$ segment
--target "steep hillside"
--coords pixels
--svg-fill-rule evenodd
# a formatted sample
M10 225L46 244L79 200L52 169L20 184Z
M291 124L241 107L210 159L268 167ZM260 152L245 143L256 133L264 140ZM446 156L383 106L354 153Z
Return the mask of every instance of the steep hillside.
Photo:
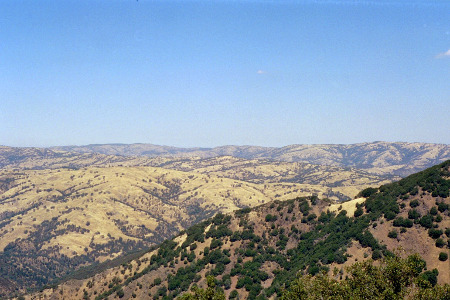
M329 165L341 167L352 167L365 170L377 174L391 174L403 177L422 170L450 158L450 146L441 144L372 142L374 143L367 143L344 145L292 145L279 148L251 146L224 146L213 148L180 148L147 144L136 144L126 145L122 144L75 146L56 147L55 149L85 153L96 153L120 155L147 156L179 156L188 157L197 156L203 158L222 156L231 156L248 159L268 159L291 162L303 162L321 165Z
M341 195L350 187L328 188L324 186L281 182L257 184L218 176L150 167L120 167L92 168L46 170L0 171L0 274L3 293L14 290L44 284L83 265L101 261L159 243L180 231L219 212L228 212L245 207L259 205L275 199L284 200L298 196L316 194L322 197L332 194Z
M354 200L348 211L333 205L326 199L320 200L316 197L301 198L285 201L277 201L249 209L243 209L227 215L221 214L190 228L172 240L168 240L140 257L85 279L68 281L52 289L48 289L27 298L32 298L44 296L49 299L90 299L136 298L171 299L185 292L194 284L205 287L205 277L210 274L216 277L217 283L225 292L227 298L251 299L277 296L301 273L315 275L322 271L328 272L338 279L347 276L345 266L369 258L376 260L395 252L399 255L407 255L417 252L426 260L427 270L422 276L430 284L450 282L450 270L448 261L450 230L450 161L441 164L394 183L363 190L360 195L366 197L366 201ZM85 276L90 275L86 269Z

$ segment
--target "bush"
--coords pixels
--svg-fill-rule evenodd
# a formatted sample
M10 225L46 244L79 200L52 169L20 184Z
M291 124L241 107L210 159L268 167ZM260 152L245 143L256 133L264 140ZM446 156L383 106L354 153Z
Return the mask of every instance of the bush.
M442 248L443 246L444 248L445 243L443 239L442 238L438 238L435 243L436 247Z
M404 219L403 217L399 217L394 220L393 225L397 227L404 227L411 228L413 226L413 222L412 221L408 219Z
M443 233L442 230L431 228L430 228L428 232L428 233L431 238L435 239L439 238L442 234Z
M430 214L433 215L437 215L438 211L436 207L432 207L430 210Z
M421 216L419 212L415 209L411 209L413 210L409 210L408 213L408 218L411 219L419 219Z
M382 255L380 250L377 249L373 251L372 254L372 258L373 260L377 260L383 257L382 256Z
M357 208L354 214L354 217L358 217L362 215L363 215L363 210L360 206L359 208Z
M362 197L367 198L376 193L379 190L376 188L370 188L370 187L365 189L360 193Z
M427 228L432 228L433 226L433 219L431 215L427 214L420 219L419 224L424 227Z
M269 214L267 214L265 218L265 221L268 222L273 222L277 220L277 216Z
M438 205L438 209L441 213L448 209L449 209L449 205L443 202L440 202Z
M388 235L389 238L397 238L398 234L396 230L393 230L389 232Z
M385 213L384 216L387 220L391 220L395 218L396 214L396 213L392 211L389 211Z
M416 199L412 200L411 200L409 204L411 208L415 208L415 207L419 206L419 201Z
M238 297L238 292L235 290L234 290L230 293L229 298L230 299L234 299Z
M122 288L121 288L116 292L118 293L116 293L119 298L123 298L124 296L124 292Z
M439 256L439 260L442 261L446 261L448 258L448 254L445 252L440 252Z

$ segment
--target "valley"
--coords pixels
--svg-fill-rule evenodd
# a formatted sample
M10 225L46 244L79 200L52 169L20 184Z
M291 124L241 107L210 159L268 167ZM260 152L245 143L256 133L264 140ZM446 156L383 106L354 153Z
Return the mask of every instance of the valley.
M272 207L266 212L257 213L258 217L252 221L262 227L265 223L257 223L268 214L278 215L272 206L273 200L279 208L296 199L307 202L316 218L324 212L337 215L345 209L347 218L352 217L363 203L365 198L347 202L369 187L384 186L401 178L390 173L376 174L371 170L261 158L242 158L230 156L199 157L174 155L170 156L119 156L107 153L94 153L68 152L58 149L0 147L0 271L1 275L0 292L3 296L24 293L24 287L31 291L85 268L103 269L112 267L126 259L127 255L139 252L159 244L217 214L230 214L250 208ZM403 245L382 237L389 228L384 222L373 235L386 247L384 251ZM372 255L356 243L348 246L352 255L348 257L348 262L356 262L349 257L364 257ZM292 229L290 223L298 218L295 214L276 218L284 218L287 227L282 230L288 232ZM405 246L410 252L408 246L415 248L426 235L411 232L409 240L416 235L421 238ZM300 231L310 231L316 227L316 223L307 221ZM282 242L292 246L302 241L290 237ZM272 230L251 228L259 237L264 230L267 234ZM301 225L308 214L301 213L297 208L297 214L303 215ZM426 246L420 254L427 257ZM443 149L437 147L436 154ZM312 204L310 196L313 200L319 204ZM253 211L249 216L256 216Z
M361 196L365 195L366 201L353 201L354 213L349 213L341 206L335 211L330 208L334 205L328 200L315 197L302 197L285 201L275 201L253 208L242 209L230 214L219 214L182 232L175 238L162 244L139 257L85 279L69 281L53 289L44 290L30 298L43 297L50 299L75 299L83 296L98 299L112 299L116 297L135 298L171 299L188 290L195 283L205 288L207 275L215 276L217 285L224 291L226 298L259 299L281 296L283 289L299 274L316 274L326 272L333 278L341 279L347 276L347 266L371 258L375 261L395 254L404 257L417 252L424 260L426 267L422 276L431 282L450 283L448 252L450 237L450 160L440 165L410 176L398 182L375 188L369 188L362 191Z

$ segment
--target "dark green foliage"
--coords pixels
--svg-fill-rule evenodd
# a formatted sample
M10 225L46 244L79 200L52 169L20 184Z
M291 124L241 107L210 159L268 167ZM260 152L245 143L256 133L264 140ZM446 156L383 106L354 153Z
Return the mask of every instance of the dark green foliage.
M411 200L409 205L410 205L411 208L415 208L415 207L419 206L419 201L416 199L412 200Z
M436 207L434 205L430 210L430 214L433 215L437 215L438 211Z
M228 228L228 226L222 224L222 225L211 227L209 231L206 234L206 238L212 237L217 238L225 237L226 236L231 236L233 232Z
M449 209L449 205L443 202L439 202L438 205L438 210L442 213Z
M307 200L306 199L302 200L299 204L299 209L302 213L302 214L306 216L308 215L310 210L311 210L311 207L309 205Z
M388 221L394 219L396 215L397 214L393 211L387 211L384 215L384 216Z
M241 233L239 231L235 231L235 233L234 231L230 238L230 241L233 242L237 241L241 239Z
M124 292L122 288L120 288L116 293L116 294L119 298L123 298L124 296Z
M236 299L238 296L238 292L235 290L231 291L231 292L229 296L229 299Z
M370 195L365 202L366 211L373 214L377 217L384 215L387 220L392 220L399 211L397 199L410 193L416 193L416 188L420 187L424 190L430 193L442 195L441 197L449 197L450 180L444 178L448 178L448 173L447 169L450 164L450 160L438 165L430 168L418 173L409 176L397 182L381 186L378 191L374 192L373 190L368 193ZM414 208L419 204L417 200L412 200L409 205Z
M420 218L421 216L419 212L415 209L412 209L408 211L408 217L409 219L413 219L415 220Z
M398 217L394 220L393 225L396 227L404 227L411 228L413 226L413 222L411 220L403 218L404 217Z
M426 228L432 228L433 226L433 217L429 214L428 214L419 219L419 224L422 226Z
M215 238L211 241L210 248L210 249L214 249L219 247L223 244L220 239L215 239Z
M372 258L373 260L377 260L382 258L382 255L380 250L377 249L373 251L372 254Z
M448 299L450 296L450 286L435 286L437 279L437 270L430 271L420 274L425 266L424 261L417 256L411 256L405 259L395 257L383 259L381 266L375 266L370 262L357 263L350 267L348 276L344 280L338 281L329 277L325 274L321 274L315 277L309 276L304 276L291 283L289 288L283 292L281 299L287 300L310 299L401 299L407 298L410 299Z
M397 238L398 234L396 230L393 230L389 232L388 235L389 238Z
M439 256L439 260L442 261L446 261L448 258L448 253L444 252L440 252Z
M235 212L235 216L238 217L242 217L244 215L248 214L251 210L251 208L247 207L236 211Z
M362 191L361 191L359 195L363 197L367 198L376 193L378 190L377 188L373 188L369 187L370 188L367 188Z
M428 234L431 238L436 239L440 237L443 233L442 230L438 229L431 228L428 230Z
M442 238L438 238L435 243L436 247L437 247L441 248L445 246L445 243L443 239Z
M273 222L277 220L277 216L269 214L267 214L265 218L265 221L268 222Z
M364 214L362 213L364 212L362 208L360 207L359 207L355 210L354 217L358 217Z
M424 273L420 275L420 277L423 281L428 282L431 286L435 286L437 283L437 278L439 273L437 269L432 269L434 270L424 272ZM427 286L422 283L421 286Z

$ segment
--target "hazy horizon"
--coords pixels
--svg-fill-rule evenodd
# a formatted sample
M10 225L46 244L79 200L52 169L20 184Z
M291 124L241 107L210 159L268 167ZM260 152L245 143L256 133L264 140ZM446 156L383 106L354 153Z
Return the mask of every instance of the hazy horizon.
M148 1L144 0L84 1L60 1L4 0L0 5L0 144L11 146L47 147L54 146L123 143L143 143L181 147L214 147L224 145L249 145L276 147L298 144L351 144L375 141L396 141L450 144L450 1L311 1L249 1Z
M225 144L209 146L191 146L187 147L174 145L168 145L148 143L142 143L138 142L134 143L103 143L81 144L52 145L48 146L15 146L0 144L0 146L10 147L25 148L47 148L70 147L78 147L95 146L112 145L110 146L119 145L151 145L159 147L168 147L184 149L210 149L224 147L252 147L275 148L280 148L292 146L297 145L311 146L322 145L356 145L360 144L381 143L402 143L411 144L416 143L425 144L450 145L443 143L421 142L391 141L365 141L367 142L343 143L332 143L310 144L304 144L298 143L276 146L269 146L253 144Z

